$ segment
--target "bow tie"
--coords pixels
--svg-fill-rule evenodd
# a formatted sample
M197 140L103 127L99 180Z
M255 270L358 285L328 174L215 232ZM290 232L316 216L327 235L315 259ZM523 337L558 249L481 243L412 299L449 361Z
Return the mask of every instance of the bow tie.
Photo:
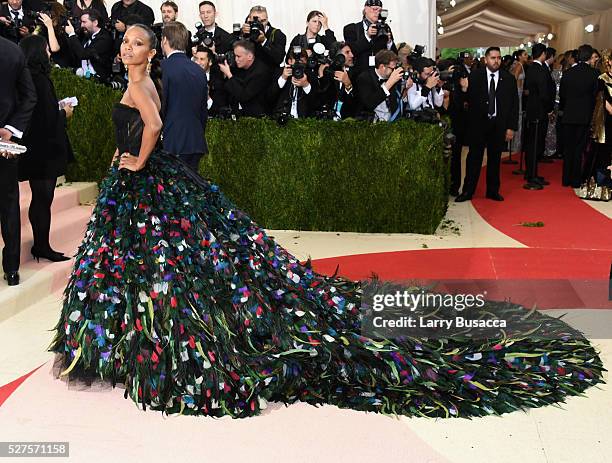
M385 79L379 78L378 81L379 84L382 84L388 81L388 79Z
M20 10L11 10L11 13L15 16L19 16L20 12Z

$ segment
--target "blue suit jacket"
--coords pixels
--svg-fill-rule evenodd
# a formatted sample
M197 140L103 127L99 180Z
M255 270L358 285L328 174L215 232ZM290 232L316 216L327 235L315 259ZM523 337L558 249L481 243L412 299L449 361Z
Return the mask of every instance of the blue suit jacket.
M208 153L208 147L204 135L208 116L207 105L208 94L206 74L203 69L193 62L183 53L174 53L168 58L162 61L163 105L162 115L164 120L163 135L163 149L176 155Z

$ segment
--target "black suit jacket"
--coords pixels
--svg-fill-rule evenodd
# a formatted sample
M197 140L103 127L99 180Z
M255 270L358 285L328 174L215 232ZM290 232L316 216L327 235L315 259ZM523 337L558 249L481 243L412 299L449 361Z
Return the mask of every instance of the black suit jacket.
M355 74L358 74L368 69L370 56L375 56L377 52L387 49L387 39L384 37L375 38L370 41L367 40L364 28L363 21L346 25L343 32L345 42L350 46L355 58ZM393 44L391 50L397 52L396 44Z
M335 110L337 103L342 102L340 113L342 119L353 118L357 115L357 107L358 103L357 94L357 86L356 77L351 68L348 73L354 88L348 93L343 85L341 88L341 83L337 81L331 76L326 75L319 80L319 87L321 96L319 100L321 106L326 105L332 110Z
M527 68L525 82L525 88L528 92L526 109L528 121L544 121L549 113L553 110L553 105L554 97L550 83L552 79L548 70L545 64L539 64L535 62Z
M26 132L37 100L36 91L29 71L25 63L25 58L20 48L9 40L0 37L0 80L0 129L8 125L22 132Z
M468 140L470 144L482 145L486 142L484 129L488 123L489 87L488 69L486 67L472 71L469 77L469 85L467 98L468 106ZM501 68L499 76L496 92L497 116L495 120L496 136L502 149L505 143L505 132L509 129L516 132L518 128L518 97L516 80L513 75Z
M281 30L275 29L270 24L265 34L267 40L266 40L265 45L257 44L256 47L256 59L266 65L273 72L279 67L284 60L285 56L286 44L287 39L285 34Z
M87 37L82 45L77 35L72 35L68 40L72 51L77 62L77 66L81 66L81 60L89 60L95 71L102 79L106 79L110 76L114 54L114 46L113 39L110 33L102 28L95 36L89 45L85 46L89 40Z
M275 102L273 109L273 114L281 112L285 112L290 113L292 104L292 93L295 88L291 82L291 78L286 82L282 88L279 88L278 81L283 71L282 67L278 69L273 78L268 95L271 101ZM312 116L318 105L318 97L319 91L317 82L311 82L311 90L307 95L302 88L297 87L297 109L299 118L303 118Z
M323 35L319 34L317 36L314 43L322 43L328 51L336 41L335 35L333 31L328 28ZM295 46L299 46L303 49L310 48L306 34L297 34L293 39L290 44L289 48L290 50Z
M128 7L124 7L122 0L118 0L111 8L111 19L114 21L119 20L123 22L127 16L134 15L139 16L143 24L150 26L154 23L155 18L153 10L147 5L138 0Z
M1 23L0 24L0 36L4 37L13 42L18 44L22 37L14 27L8 27ZM43 8L40 2L24 0L22 7L24 13L34 10L35 11L39 11ZM0 16L13 20L14 18L10 11L8 3L4 3L0 5ZM35 20L25 15L22 20L22 25L28 27L31 31L35 26Z
M242 115L246 116L257 117L265 115L267 111L267 103L266 98L271 79L271 74L269 68L263 63L256 58L253 64L248 70L242 69L232 70L233 77L225 82L225 90L228 96L232 109L237 113L239 104L242 106Z
M225 90L225 82L222 74L217 66L212 66L210 72L210 77L208 81L208 92L213 101L212 105L208 112L210 116L214 117L218 115L221 108L229 107L229 104L227 94Z
M590 125L594 108L598 85L596 74L588 64L582 62L564 72L561 80L559 96L560 96L559 110L563 112L561 120L563 124L582 125Z
M386 100L390 111L392 115L397 108L398 101L395 95L398 83L390 90L390 95L388 98L382 87L382 83L373 68L361 73L357 78L358 94L358 99L357 112L372 116L377 106Z
M176 155L191 154L203 154L208 152L208 148L205 138L205 130L208 117L207 100L208 95L206 74L202 68L188 58L185 53L174 53L168 58L162 61L163 107L162 113L164 122L163 133L163 146L165 150Z
M217 25L216 24L215 29L213 36L213 38L215 45L215 49L216 53L221 54L226 53L232 49L233 44L236 40L235 36L226 31Z

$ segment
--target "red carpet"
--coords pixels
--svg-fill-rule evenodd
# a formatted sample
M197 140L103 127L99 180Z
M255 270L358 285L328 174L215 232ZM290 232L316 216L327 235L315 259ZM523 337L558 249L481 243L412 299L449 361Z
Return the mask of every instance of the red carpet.
M572 188L561 186L562 162L558 160L551 164L539 164L539 174L543 176L552 184L539 191L530 191L522 188L524 182L523 177L511 173L518 166L502 164L501 183L501 194L505 197L505 202L497 202L485 199L485 170L481 174L477 191L472 203L480 215L491 225L505 234L530 247L557 249L578 249L607 250L612 258L612 221L602 214L598 212L576 196ZM517 224L524 222L540 222L544 222L544 227L538 228L525 227Z
M11 382L5 385L0 387L0 407L4 403L17 388L29 377L40 368L40 367L45 364L41 364L41 365L30 372Z

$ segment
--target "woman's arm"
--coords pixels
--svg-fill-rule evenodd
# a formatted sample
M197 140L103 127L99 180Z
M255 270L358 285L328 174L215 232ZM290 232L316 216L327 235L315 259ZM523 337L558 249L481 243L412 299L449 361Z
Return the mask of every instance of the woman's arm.
M142 83L134 84L129 88L130 96L139 112L144 124L143 132L139 156L129 156L129 153L123 153L120 168L125 168L129 170L136 171L141 170L145 165L150 155L156 146L162 127L162 123L157 106L155 102L148 91Z
M41 19L47 30L48 40L50 51L53 53L60 51L60 46L56 36L52 21L52 20L48 15L44 13L40 13L39 15Z

